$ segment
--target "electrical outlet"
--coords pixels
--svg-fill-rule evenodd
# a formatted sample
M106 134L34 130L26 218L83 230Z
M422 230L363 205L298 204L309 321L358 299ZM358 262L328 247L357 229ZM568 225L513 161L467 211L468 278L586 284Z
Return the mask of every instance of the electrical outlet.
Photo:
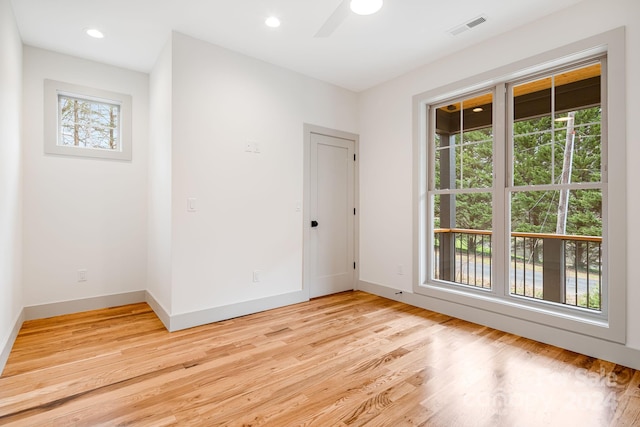
M77 281L79 282L83 282L87 281L87 270L85 269L79 269L81 270L77 270Z

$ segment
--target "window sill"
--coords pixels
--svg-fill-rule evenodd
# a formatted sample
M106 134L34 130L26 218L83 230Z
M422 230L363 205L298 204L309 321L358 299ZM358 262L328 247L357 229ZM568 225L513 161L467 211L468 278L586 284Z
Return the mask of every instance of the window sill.
M622 344L627 340L623 329L612 327L609 321L602 318L600 313L587 313L579 309L572 313L567 312L574 310L563 307L558 307L535 301L520 301L520 298L497 296L486 290L479 290L475 292L465 289L459 290L445 284L433 283L414 286L414 292L421 295L454 303L531 322L590 336Z

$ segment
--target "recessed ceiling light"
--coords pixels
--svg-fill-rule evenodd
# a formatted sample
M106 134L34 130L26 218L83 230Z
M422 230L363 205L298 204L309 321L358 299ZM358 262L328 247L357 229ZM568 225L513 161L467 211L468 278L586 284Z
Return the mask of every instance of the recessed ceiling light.
M85 30L85 33L91 37L95 38L100 39L104 38L104 34L100 31L99 30L94 28L90 28Z
M478 113L478 112L482 112L483 110L483 108L481 107L477 107L475 108L471 111Z
M351 0L350 5L351 10L355 13L361 15L369 15L378 12L381 8L383 4L383 0Z
M274 28L278 28L281 24L280 20L276 17L274 16L270 16L265 20L265 24L269 27Z

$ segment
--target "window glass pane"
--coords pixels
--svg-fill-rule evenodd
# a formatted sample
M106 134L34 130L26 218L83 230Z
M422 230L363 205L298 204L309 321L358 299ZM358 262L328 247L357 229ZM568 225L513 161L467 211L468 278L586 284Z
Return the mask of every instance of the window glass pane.
M597 310L601 310L602 258L602 190L558 190L554 191L528 191L511 193L510 294Z
M580 109L566 113L556 113L556 139L563 157L561 161L565 162L564 153L568 149L566 160L571 167L563 166L570 176L568 183L601 182L601 120L602 112L599 106ZM563 167L558 167L561 174Z
M550 183L552 180L552 172L553 162L552 158L553 152L550 132L539 132L537 133L526 133L519 135L514 135L513 146L514 144L514 155L513 159L514 171L513 179L516 186L541 184ZM527 124L520 121L520 124Z
M435 195L433 200L434 214L434 261L433 278L454 283L489 289L491 285L492 197L490 192L449 195Z
M493 142L491 138L487 139L483 131L474 131L474 137L479 141L467 144L462 148L462 153L465 159L466 170L461 174L463 181L459 183L460 187L465 188L487 188L492 186L493 171L491 166L493 162Z
M513 137L513 186L563 184L586 182L599 182L601 178L601 132L600 83L601 65L597 63L514 86Z
M110 150L120 150L120 106L116 104L103 103L97 101L72 97L64 95L58 95L59 109L59 136L57 144L61 146L72 146L83 148Z
M441 171L441 159L444 155L445 157L449 156L449 149L448 147L444 149L435 149L435 188L437 189L448 188L448 180L443 187L441 180L442 176ZM444 174L447 176L449 174Z
M477 96L468 98L456 103L441 107L436 110L436 135L434 135L436 189L490 188L493 184L493 129L492 124L493 96L491 92Z

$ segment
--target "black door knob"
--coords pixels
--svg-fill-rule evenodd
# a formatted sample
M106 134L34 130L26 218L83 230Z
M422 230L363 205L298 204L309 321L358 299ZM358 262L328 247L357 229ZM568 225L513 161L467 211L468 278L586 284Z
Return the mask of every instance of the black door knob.
M318 226L318 222L314 220L312 221L311 222L311 227L316 227Z

